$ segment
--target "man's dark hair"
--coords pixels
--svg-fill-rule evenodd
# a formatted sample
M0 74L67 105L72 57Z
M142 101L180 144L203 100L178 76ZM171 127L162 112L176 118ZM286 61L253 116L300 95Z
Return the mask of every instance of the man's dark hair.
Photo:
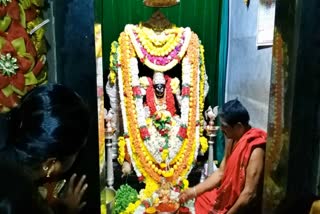
M241 123L244 125L248 125L248 123L250 119L249 114L247 110L241 103L238 99L234 99L227 102L223 105L219 111L219 117L223 119L228 125L233 126L238 123L240 122Z

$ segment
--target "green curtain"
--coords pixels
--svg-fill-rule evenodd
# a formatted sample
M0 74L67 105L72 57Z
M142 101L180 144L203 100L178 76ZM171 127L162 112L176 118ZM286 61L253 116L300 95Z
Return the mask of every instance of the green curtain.
M102 0L94 0L94 9L95 23L101 23L102 21Z
M208 76L210 88L207 99L207 104L212 106L217 105L218 77L218 70L219 30L220 24L219 22L220 0L181 0L179 5L169 8L160 9L167 17L170 21L178 26L185 27L190 27L199 37L205 47L206 68ZM148 20L155 9L143 6L143 0L109 0L107 1L102 1L102 15L104 62L104 70L108 73L110 46L112 41L117 40L120 34L124 29L125 25L129 23L134 24L138 24L139 22Z
M229 21L229 0L222 0L221 5L221 15L220 34L219 53L218 74L218 106L222 106L225 101L225 91L226 71L227 65L228 43ZM216 152L216 158L219 162L222 160L224 153L224 136L223 134L220 130L217 135Z

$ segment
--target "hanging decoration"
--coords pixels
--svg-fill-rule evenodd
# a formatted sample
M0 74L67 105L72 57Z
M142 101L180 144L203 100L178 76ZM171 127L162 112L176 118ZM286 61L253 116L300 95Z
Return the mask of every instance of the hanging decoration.
M0 112L7 112L18 104L21 97L33 87L46 81L46 73L43 69L46 61L45 55L47 51L44 36L44 29L40 28L33 30L43 22L40 12L44 4L42 0L35 0L31 1L27 0L1 0L0 3Z
M179 0L143 0L143 2L146 6L151 7L170 7L176 5L181 1Z

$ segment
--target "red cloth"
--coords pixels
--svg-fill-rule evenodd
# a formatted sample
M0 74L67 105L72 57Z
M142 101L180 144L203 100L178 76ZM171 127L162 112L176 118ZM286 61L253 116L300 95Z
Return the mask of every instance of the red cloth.
M223 178L219 187L212 190L204 193L198 196L195 203L195 210L197 214L204 214L208 213L221 214L225 214L234 204L238 198L245 185L246 169L252 152L257 146L261 146L265 144L267 135L265 131L256 128L252 128L245 133L235 145L234 149L229 156L226 161L225 169Z

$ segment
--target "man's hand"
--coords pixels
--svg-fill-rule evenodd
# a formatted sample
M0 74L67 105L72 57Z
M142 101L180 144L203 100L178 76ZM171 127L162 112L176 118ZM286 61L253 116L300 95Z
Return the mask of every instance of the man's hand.
M84 183L86 177L87 176L83 175L80 180L76 185L75 180L77 176L76 174L73 174L70 179L67 189L66 193L62 199L61 200L62 203L66 206L68 211L67 213L70 214L78 213L86 204L86 202L81 202L81 200L88 186L88 184L86 183Z
M194 188L195 188L194 186L193 188L189 188L183 191L179 196L179 201L180 203L184 203L196 197L196 192Z
M126 161L125 160L122 166L122 174L123 172L122 177L129 175L132 171L131 164Z

